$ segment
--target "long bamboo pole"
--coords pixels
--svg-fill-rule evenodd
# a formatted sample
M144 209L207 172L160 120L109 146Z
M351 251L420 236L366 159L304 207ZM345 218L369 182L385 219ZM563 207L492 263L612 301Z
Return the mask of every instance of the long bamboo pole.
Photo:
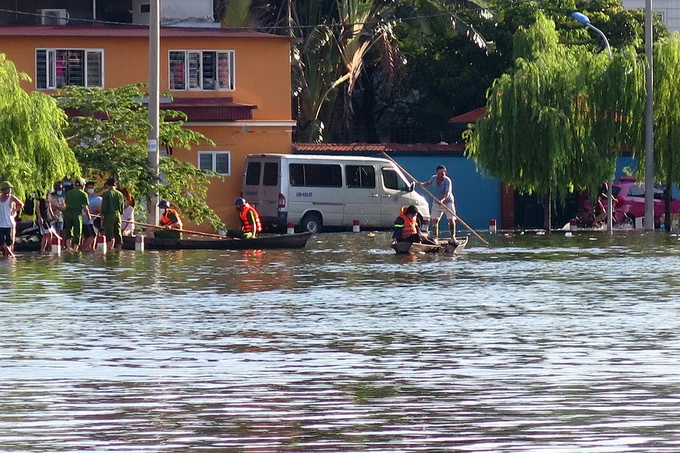
M423 187L423 190L429 194L432 198L440 204L452 215L458 220L479 239L486 245L489 245L489 242L484 239L460 217L434 196L430 191ZM415 182L419 181L414 177L400 165L385 152L381 152L402 171L410 178Z
M177 231L183 233L198 235L223 239L234 239L229 237L220 235L218 234L208 233L190 230L174 228L170 231ZM164 229L164 227L157 225L148 224L135 221L134 224L159 229Z
M220 235L218 234L208 233L190 230L182 229L173 229L171 230L183 233L212 237L223 239L234 239L229 237ZM136 225L144 226L158 229L164 229L163 226L144 223L136 221L131 221ZM99 217L101 216L95 215L91 217Z

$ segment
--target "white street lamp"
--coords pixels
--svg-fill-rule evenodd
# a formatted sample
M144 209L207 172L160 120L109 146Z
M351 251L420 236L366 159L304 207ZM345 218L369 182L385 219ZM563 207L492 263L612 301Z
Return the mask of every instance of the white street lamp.
M608 53L609 60L611 61L613 57L610 45L608 40L604 33L599 29L591 24L589 18L585 15L579 12L574 12L570 15L579 22L585 25L599 34L603 40ZM607 190L607 218L606 216L607 231L611 233L613 230L613 193L612 195L613 180L609 182Z

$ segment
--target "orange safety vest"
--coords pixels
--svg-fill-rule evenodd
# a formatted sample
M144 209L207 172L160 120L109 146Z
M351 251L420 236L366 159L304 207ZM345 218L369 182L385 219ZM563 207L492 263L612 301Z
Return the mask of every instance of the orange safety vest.
M404 225L401 231L402 235L401 236L402 239L405 239L413 235L418 233L417 217L413 219L409 218L405 212L408 207L402 207L400 213L399 217L403 219Z
M259 215L253 207L246 202L239 214L242 225L241 232L248 233L258 233L262 231L262 228ZM252 211L254 216L255 221L255 225L251 225L248 213L248 212Z
M161 217L159 221L161 225L162 226L166 226L171 224L175 222L169 218L168 214L170 213L174 213L176 217L179 224L179 228L181 229L182 228L182 224L181 219L178 212L175 210L171 208L166 208L165 212Z

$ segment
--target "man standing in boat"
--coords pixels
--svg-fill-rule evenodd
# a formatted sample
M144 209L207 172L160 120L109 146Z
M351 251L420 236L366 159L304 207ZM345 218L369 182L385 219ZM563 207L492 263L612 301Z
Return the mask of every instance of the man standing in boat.
M417 218L419 213L416 205L402 206L399 216L395 219L392 238L392 243L401 242L424 243L433 245L437 245L436 241L429 238L420 232Z
M420 187L432 186L434 199L431 211L431 222L433 226L433 237L436 241L439 231L439 223L443 214L446 214L448 220L452 239L455 239L456 233L456 212L452 190L453 184L451 180L447 175L447 170L445 166L439 165L436 170L436 174L431 177L427 182L417 182Z
M158 205L160 209L160 218L159 223L163 229L154 231L154 237L158 238L173 239L182 239L182 232L177 230L183 230L183 224L178 212L178 211L170 207L170 203L165 200L161 200Z
M226 235L232 238L244 239L255 238L262 230L262 228L259 213L243 198L239 197L234 202L235 207L239 215L241 223L241 230L228 230Z

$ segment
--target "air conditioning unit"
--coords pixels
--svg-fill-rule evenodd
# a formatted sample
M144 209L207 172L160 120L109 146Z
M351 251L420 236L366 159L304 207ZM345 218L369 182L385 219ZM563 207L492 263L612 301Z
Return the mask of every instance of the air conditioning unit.
M66 9L42 9L38 11L40 12L41 20L42 25L65 25L68 21L69 16Z

